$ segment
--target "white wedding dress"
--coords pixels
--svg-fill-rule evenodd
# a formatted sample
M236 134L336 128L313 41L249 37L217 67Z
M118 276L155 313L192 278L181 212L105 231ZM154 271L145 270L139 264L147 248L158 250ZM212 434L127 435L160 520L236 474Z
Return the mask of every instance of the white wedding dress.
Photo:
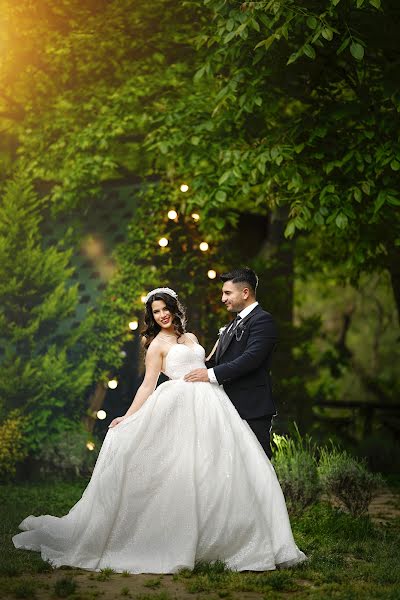
M204 368L204 349L199 345L175 344L166 356L166 374L171 380L160 385L139 410L107 433L91 479L82 497L67 515L60 518L48 515L27 517L19 526L24 531L13 537L14 546L40 552L43 558L55 566L68 565L96 571L108 567L118 572L143 573L173 573L184 567L192 569L197 560L214 561L221 558L231 569L262 571L295 564L305 560L305 555L295 545L282 492L272 466L247 423L242 420L221 387L210 383L188 383L181 378L194 368Z

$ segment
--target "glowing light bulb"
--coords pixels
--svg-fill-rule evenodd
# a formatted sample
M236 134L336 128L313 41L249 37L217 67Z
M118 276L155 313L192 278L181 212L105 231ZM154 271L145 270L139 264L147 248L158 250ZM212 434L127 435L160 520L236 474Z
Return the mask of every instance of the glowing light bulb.
M109 389L116 389L118 385L118 381L115 379L110 379L107 384Z
M161 238L158 242L158 243L160 246L161 247L166 247L168 244L169 243L167 238Z
M126 351L122 350L120 353L121 358L122 357L126 357L127 355Z
M217 275L216 271L214 270L209 270L207 274L210 279L215 279Z
M183 192L187 192L189 190L189 186L186 184L181 184L180 189Z
M137 329L138 329L138 321L136 320L129 322L129 329L133 331Z
M193 219L193 220L197 222L198 220L199 222L200 216L198 213L192 213L191 216Z
M146 295L142 295L141 298L141 302L144 303L146 302Z
M88 441L86 444L86 448L90 451L93 451L95 449L95 445L92 441Z
M102 410L98 410L96 415L99 420L103 420L105 419L107 415L106 411Z
M171 221L172 220L176 219L178 215L176 211L174 210L170 210L168 213L168 217Z
M204 252L208 250L209 248L209 246L207 242L201 242L199 246L200 250Z

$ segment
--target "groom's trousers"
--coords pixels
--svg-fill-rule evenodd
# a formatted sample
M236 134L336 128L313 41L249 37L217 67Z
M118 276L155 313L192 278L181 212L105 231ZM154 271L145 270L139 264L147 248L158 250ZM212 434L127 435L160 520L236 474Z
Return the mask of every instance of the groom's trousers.
M272 454L270 442L270 436L271 432L273 415L265 416L253 419L245 419L254 433L269 459L272 459Z

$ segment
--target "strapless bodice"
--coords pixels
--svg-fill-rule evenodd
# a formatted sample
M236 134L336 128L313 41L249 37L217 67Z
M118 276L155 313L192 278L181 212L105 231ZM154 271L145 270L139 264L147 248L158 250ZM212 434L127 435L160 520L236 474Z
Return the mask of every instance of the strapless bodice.
M176 344L171 346L165 360L165 375L171 379L178 379L183 378L186 374L195 369L201 368L205 368L205 349L199 344L191 344L190 346L183 344Z

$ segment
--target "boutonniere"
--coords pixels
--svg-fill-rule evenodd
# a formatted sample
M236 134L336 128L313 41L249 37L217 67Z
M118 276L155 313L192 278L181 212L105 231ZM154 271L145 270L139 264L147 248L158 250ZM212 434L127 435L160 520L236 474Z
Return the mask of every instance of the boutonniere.
M223 334L226 329L227 329L228 325L227 325L225 326L224 326L220 328L219 327L218 336L219 337Z

